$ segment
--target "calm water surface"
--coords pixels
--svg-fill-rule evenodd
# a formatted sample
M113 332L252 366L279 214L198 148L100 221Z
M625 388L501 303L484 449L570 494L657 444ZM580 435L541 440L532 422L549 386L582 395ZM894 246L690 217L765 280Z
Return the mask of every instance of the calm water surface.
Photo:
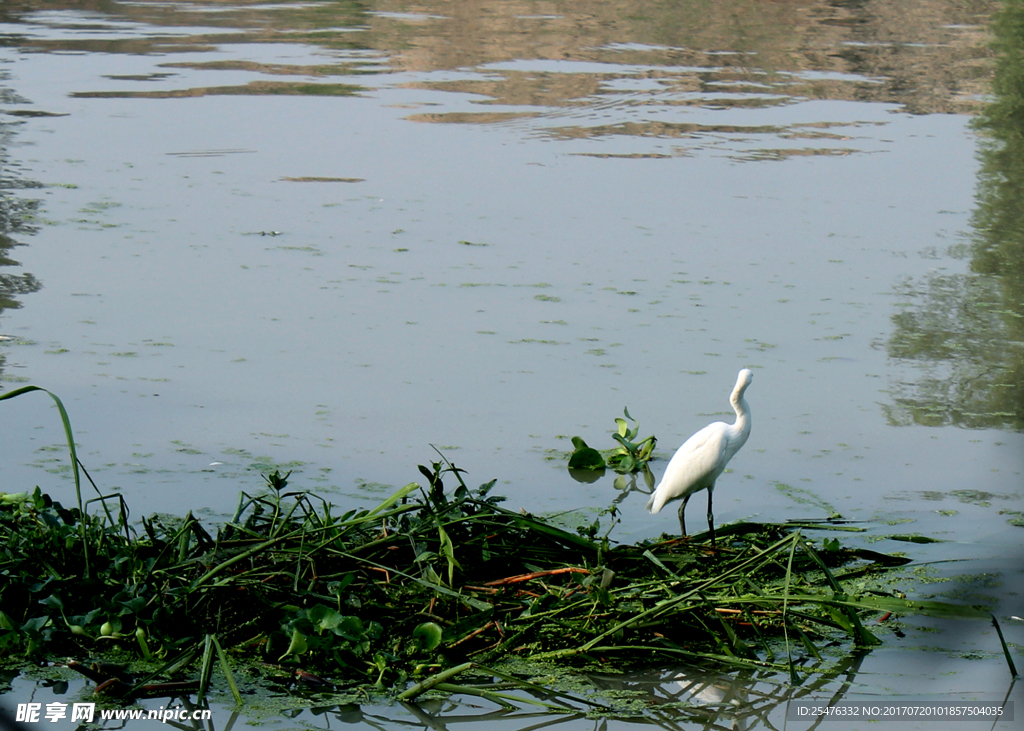
M1011 61L1019 3L970 2L760 3L741 2L201 2L19 0L0 7L0 384L6 391L31 382L61 395L70 411L83 461L104 490L120 489L137 512L231 511L240 489L257 490L260 470L293 469L292 485L321 491L338 504L368 504L408 481L440 450L479 483L495 478L512 505L534 511L597 510L619 496L610 477L581 485L563 469L573 434L603 449L625 405L666 457L688 434L728 412L728 392L740 367L754 368L752 437L716 490L717 519L843 516L914 522L901 528L953 541L913 554L926 559L973 558L1002 578L990 592L1012 642L1024 643L1021 566L1024 454L1024 240L1018 76ZM19 491L35 485L71 499L59 421L47 400L35 393L0 404L0 490ZM1006 671L990 631L972 626L942 640L983 659L929 669L925 687L902 684L886 674L892 654L874 653L856 672L869 692L1003 693ZM624 496L621 541L674 529L671 513L648 517L636 493ZM935 646L924 633L906 644Z

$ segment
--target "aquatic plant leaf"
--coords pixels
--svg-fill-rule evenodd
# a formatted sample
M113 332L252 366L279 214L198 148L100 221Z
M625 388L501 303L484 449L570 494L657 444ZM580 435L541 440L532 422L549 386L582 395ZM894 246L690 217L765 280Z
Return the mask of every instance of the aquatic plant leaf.
M944 539L938 539L926 536L909 534L894 534L883 537L893 540L920 544L924 544L946 542Z
M447 561L448 573L448 582L449 586L454 586L454 571L456 567L461 568L455 558L454 553L454 547L450 538L442 526L438 524L437 528L439 536L441 551Z
M986 610L968 606L935 601L912 600L868 594L858 595L840 594L829 597L818 595L809 595L791 594L790 599L794 602L804 601L850 607L849 608L912 615L922 615L940 618L983 619L990 616Z
M1000 626L994 614L991 614L991 618L993 626L996 630L1011 677L1014 678L1018 675L1017 670L1004 637Z
M417 626L413 631L412 636L419 643L420 648L426 651L432 651L440 645L443 633L441 627L437 624L433 622L426 622Z
M861 646L868 646L880 644L880 640L864 627L856 613L853 609L844 609L852 629L852 635L856 643ZM801 541L801 546L806 554L819 566L835 595L843 595L841 586L818 553L808 541Z
M636 461L632 455L628 454L617 454L609 458L609 466L617 472L624 473L630 473L634 471L636 467Z
M49 616L41 616L32 618L23 623L21 630L24 632L39 632L48 625L50 624L51 620Z
M350 641L359 641L364 639L364 626L362 621L359 617L353 616L345 616L333 630L335 634L337 634Z
M80 467L77 455L74 438L69 416L61 399L52 392L37 386L28 385L0 395L0 401L34 391L40 391L50 396L57 406L65 433L75 487L77 503L80 514L85 515L85 508L82 497L81 488ZM84 522L80 522L80 536L82 540L82 548L85 567L85 577L90 579L92 574L89 551L89 546L85 538Z
M0 656L94 646L104 623L110 638L106 643L139 654L178 656L156 673L178 672L201 656L202 691L208 692L214 651L231 686L230 662L255 650L249 639L276 626L260 657L322 668L339 682L400 686L411 675L472 660L607 658L622 665L668 660L723 663L733 668L787 668L785 656L776 662L768 644L785 632L801 655L833 657L822 648L845 630L859 646L874 640L858 623L869 613L879 611L964 618L988 615L973 607L910 601L865 590L865 575L906 561L830 541L827 551L817 553L791 525L766 523L733 524L720 530L730 549L709 552L696 535L689 540L615 545L596 517L578 536L544 518L501 508L481 490L469 491L461 480L454 490L440 496L412 482L372 510L353 510L338 519L327 502L304 492L273 491L241 496L235 516L211 537L195 517L158 516L144 521L140 535L123 530L128 511L70 511L39 490L15 500L0 500L0 561L5 573L0 621ZM628 433L618 435L617 463L650 472L638 459L649 452L653 437L636 445ZM83 533L95 558L94 589L84 595L68 590L68 577L81 577ZM429 470L432 484L459 478L455 466L445 460ZM619 475L615 485L624 493L637 478ZM444 674L429 680L436 689L447 687ZM799 658L789 657L789 666L795 674ZM230 661L223 648L237 648ZM578 437L574 446L589 449Z
M292 655L300 655L308 651L308 645L306 637L297 629L293 629L290 643L287 649L277 660L279 662Z
M393 505L406 497L411 493L420 487L418 483L412 482L401 488L372 510L366 515L373 516L385 511Z
M322 605L317 605L309 609L308 616L313 625L315 630L319 633L337 628L344 621L344 616L332 608Z
M585 446L573 452L569 459L568 464L568 469L593 470L598 470L606 468L605 460L597 450Z
M63 603L57 595L52 594L38 602L48 607L53 608L61 612L65 609Z
M136 629L135 636L144 660L148 661L152 661L152 654L147 642L145 629L140 626ZM71 631L75 631L73 627Z
M209 635L216 650L221 667L230 690L238 706L242 706L242 699L231 669L226 655L220 643L215 635Z
M212 671L213 651L214 650L212 641L213 635L207 634L205 638L204 648L204 652L200 668L200 677L199 686L197 694L197 700L199 704L203 704L207 692Z
M623 454L631 455L636 454L638 450L638 446L627 439L626 435L618 434L613 434L613 439L620 443Z

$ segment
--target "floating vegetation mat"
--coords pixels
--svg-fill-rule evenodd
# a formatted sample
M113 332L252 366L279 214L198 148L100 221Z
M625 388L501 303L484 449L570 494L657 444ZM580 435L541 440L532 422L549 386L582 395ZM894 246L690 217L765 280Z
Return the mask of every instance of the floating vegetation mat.
M111 673L77 662L68 665L93 678L103 689L115 694L176 693L194 686L202 697L214 672L222 673L237 701L242 703L234 675L259 666L333 688L375 687L408 699L431 688L452 691L458 675L486 675L528 689L527 676L497 669L519 660L622 669L669 662L780 670L798 681L805 661L879 643L867 626L886 613L988 618L988 614L970 607L906 600L872 579L910 559L844 546L834 538L812 543L804 533L810 527L852 530L848 526L748 523L720 527L716 547L703 543L701 537L616 546L593 525L571 532L539 517L506 509L490 493L494 481L471 490L453 465L443 462L421 468L426 484L410 483L370 510L343 511L313 494L288 489L288 475L268 474L266 491L254 496L242 493L235 515L218 526L204 525L190 513L182 518L153 517L134 524L121 496L100 496L68 509L41 492L0 495L0 657L94 657L112 649L147 662L146 676Z

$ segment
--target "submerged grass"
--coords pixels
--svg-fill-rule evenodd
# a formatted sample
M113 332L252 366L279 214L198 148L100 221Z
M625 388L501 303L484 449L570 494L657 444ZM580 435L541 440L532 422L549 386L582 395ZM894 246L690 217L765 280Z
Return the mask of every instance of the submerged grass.
M908 563L909 559L843 546L834 538L815 546L804 534L805 525L743 523L720 528L717 548L700 544L701 536L620 546L586 528L573 534L539 517L503 508L490 491L495 481L470 490L456 467L444 460L421 469L427 484L409 483L372 509L341 511L317 495L288 489L288 474L270 473L264 493L241 496L233 517L212 531L191 514L177 520L152 517L134 525L120 496L100 496L84 503L76 480L77 507L68 509L41 492L0 495L0 574L0 657L56 655L87 657L114 647L163 665L143 679L116 678L112 691L130 696L161 690L157 677L180 689L177 680L198 662L198 692L206 694L216 660L237 702L241 702L231 663L261 661L309 682L396 689L404 700L430 689L453 690L455 677L471 669L532 687L489 666L512 659L626 666L678 660L738 668L775 668L798 680L797 666L837 645L854 650L879 643L864 623L865 616L884 613L990 618L974 607L914 601L866 588L865 578ZM51 394L60 408L77 470L70 425L60 400ZM30 386L0 398L40 390Z

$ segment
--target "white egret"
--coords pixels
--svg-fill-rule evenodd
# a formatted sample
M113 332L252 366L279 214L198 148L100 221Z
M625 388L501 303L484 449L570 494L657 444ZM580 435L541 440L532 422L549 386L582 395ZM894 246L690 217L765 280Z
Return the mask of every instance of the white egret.
M694 493L708 489L708 511L707 516L712 545L715 541L712 506L712 496L716 480L721 475L729 461L747 441L751 426L750 409L743 395L752 381L753 373L748 369L741 369L729 400L737 416L734 424L715 422L705 427L687 439L672 457L660 482L646 505L646 509L651 513L658 513L668 502L679 499L683 500L678 512L682 536L686 536L684 513L688 501Z

